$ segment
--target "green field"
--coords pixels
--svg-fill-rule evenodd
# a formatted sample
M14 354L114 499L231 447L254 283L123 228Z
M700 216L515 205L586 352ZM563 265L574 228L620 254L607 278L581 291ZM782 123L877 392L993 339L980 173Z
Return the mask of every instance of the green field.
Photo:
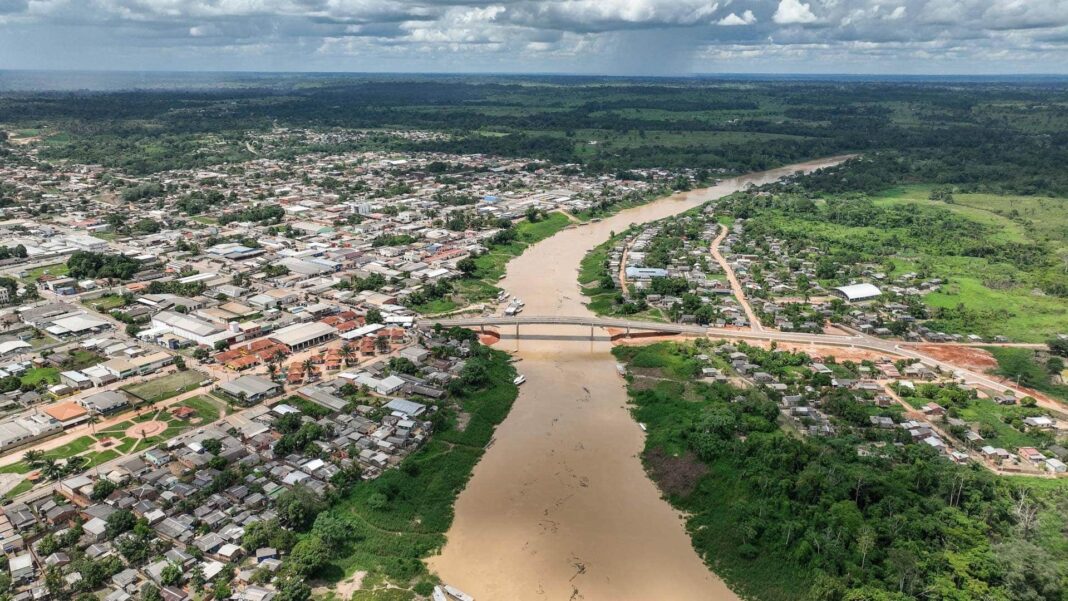
M36 282L37 278L43 275L65 276L69 274L69 269L65 263L56 264L43 266L28 270L27 274L24 279L29 282Z
M97 311L106 313L114 309L120 308L125 305L125 300L121 295L111 294L104 294L106 295L84 301L85 304Z
M37 367L29 370L21 376L22 383L35 386L42 382L49 384L58 384L60 379L59 377L60 369L52 367Z
M1007 263L993 262L983 258L937 255L906 256L897 261L900 269L914 269L921 263L935 274L950 278L950 283L941 291L927 295L924 300L931 307L951 309L960 305L978 313L968 321L952 318L935 322L932 327L952 332L974 332L986 336L1002 335L1014 340L1041 342L1058 333L1068 332L1068 300L1037 292L1042 280L1052 278L1067 281L1068 253L1068 199L1006 195L953 193L951 202L930 199L934 185L915 185L895 188L874 197L877 206L906 205L936 210L945 209L963 218L984 226L984 239L997 244L1044 244L1050 254L1051 267L1028 274Z
M152 403L168 399L188 391L198 388L200 383L209 378L204 374L195 370L178 371L144 382L121 387L124 391L144 401Z
M1032 349L999 347L985 347L997 360L999 365L997 370L998 374L1007 378L1018 381L1023 385L1048 395L1063 402L1068 403L1068 385L1062 384L1055 384L1047 367L1036 360L1036 353Z
M198 395L182 401L176 405L179 407L189 407L197 411L197 417L200 424L204 424L211 423L219 419L222 409L225 405L223 402L209 395Z

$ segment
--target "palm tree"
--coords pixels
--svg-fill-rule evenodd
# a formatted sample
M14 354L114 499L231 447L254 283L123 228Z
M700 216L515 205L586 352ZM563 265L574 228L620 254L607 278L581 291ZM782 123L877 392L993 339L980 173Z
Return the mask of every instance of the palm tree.
M352 346L347 342L346 342L341 345L340 350L340 355L343 360L346 367L350 365L350 360L353 354Z
M45 455L44 451L38 450L28 450L23 457L24 461L33 468L40 467Z
M310 380L313 373L315 369L313 361L310 358L303 361L302 366L306 376Z
M57 479L61 474L61 469L56 459L52 457L48 457L43 460L41 469L42 475L47 479Z
M273 380L275 379L277 370L277 365L273 362L269 362L267 365L267 370L269 374L270 379Z

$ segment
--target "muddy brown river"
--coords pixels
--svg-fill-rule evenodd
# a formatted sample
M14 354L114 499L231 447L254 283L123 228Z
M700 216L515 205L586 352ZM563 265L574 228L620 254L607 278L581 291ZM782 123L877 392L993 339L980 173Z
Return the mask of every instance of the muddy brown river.
M504 339L496 347L516 353L518 371L527 377L516 402L456 503L456 516L441 555L429 559L430 567L445 581L484 601L566 600L607 601L695 600L714 601L739 599L707 567L693 549L680 515L666 502L644 472L640 459L645 435L626 410L627 396L606 340L589 341L590 328L566 326L523 326L522 334L578 339ZM755 184L768 183L799 170L809 171L838 163L841 159L828 159L722 181L713 187L673 195L620 213L603 221L565 230L537 244L510 263L501 288L526 302L525 313L532 315L590 315L576 281L579 263L589 251L631 224L648 222L673 215Z

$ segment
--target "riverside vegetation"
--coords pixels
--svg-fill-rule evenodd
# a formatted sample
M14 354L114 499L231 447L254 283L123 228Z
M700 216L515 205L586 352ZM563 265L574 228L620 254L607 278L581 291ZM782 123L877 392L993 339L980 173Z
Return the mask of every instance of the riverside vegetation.
M712 343L697 344L661 343L645 347L617 347L613 353L628 366L633 415L649 429L643 459L670 502L685 514L694 546L712 569L740 593L763 601L808 599L824 601L902 601L919 598L949 601L994 600L1063 601L1068 579L1063 527L1068 519L1068 489L1063 482L998 477L978 466L955 466L924 445L895 446L895 433L867 428L848 428L829 438L799 437L779 427L777 403L770 392L695 381L701 364L696 355L713 352ZM821 387L803 354L745 348L750 359L772 374L799 377L801 383Z

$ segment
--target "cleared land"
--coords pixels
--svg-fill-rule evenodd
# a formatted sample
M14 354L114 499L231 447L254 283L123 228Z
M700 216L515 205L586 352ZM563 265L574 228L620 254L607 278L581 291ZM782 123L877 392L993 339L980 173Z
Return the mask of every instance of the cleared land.
M153 403L168 399L197 388L208 376L195 370L178 371L144 382L123 387L122 390L146 402Z

